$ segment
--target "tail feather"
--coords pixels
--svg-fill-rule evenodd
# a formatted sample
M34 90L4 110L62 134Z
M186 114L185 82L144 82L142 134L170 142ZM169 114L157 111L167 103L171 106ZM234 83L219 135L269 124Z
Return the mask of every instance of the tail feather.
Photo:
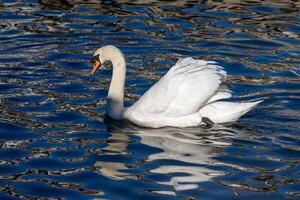
M232 96L230 91L228 90L226 91L219 91L214 94L207 102L206 104L208 104L216 101L221 99L230 98Z
M263 101L261 99L260 101L250 102L241 103L220 101L213 102L203 107L199 112L199 113L202 117L206 117L215 123L223 123L232 122L237 120L243 115L248 112L257 105Z

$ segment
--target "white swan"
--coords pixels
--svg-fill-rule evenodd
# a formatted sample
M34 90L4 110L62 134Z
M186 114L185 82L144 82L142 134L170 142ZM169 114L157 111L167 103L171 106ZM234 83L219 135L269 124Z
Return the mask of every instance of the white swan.
M140 126L146 127L157 128L167 126L182 127L197 126L205 122L204 118L214 123L223 123L235 121L262 101L242 103L227 102L218 100L231 97L230 91L220 91L219 86L226 76L226 72L217 63L212 61L196 60L190 57L179 60L176 64L133 105L124 109L124 88L126 72L126 65L124 56L120 50L114 46L108 45L98 49L94 54L91 61L93 65L92 74L95 74L100 65L107 61L111 61L113 66L113 74L107 97L107 114L112 118L118 120L126 119Z

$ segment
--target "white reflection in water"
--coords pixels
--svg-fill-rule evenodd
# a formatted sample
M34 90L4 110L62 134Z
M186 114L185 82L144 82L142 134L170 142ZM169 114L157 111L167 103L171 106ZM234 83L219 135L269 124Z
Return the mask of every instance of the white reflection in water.
M212 151L214 147L222 145L230 145L230 142L221 142L214 140L215 134L209 135L205 132L205 137L201 136L201 129L195 128L193 132L184 132L185 130L167 128L163 129L149 129L141 131L137 135L141 138L141 142L147 145L161 149L162 152L150 155L147 161L164 160L173 160L183 162L182 166L178 164L174 165L163 165L155 169L151 170L152 173L167 174L172 176L168 182L158 182L159 184L163 184L173 186L176 191L192 189L198 188L198 183L201 182L208 181L212 178L223 174L223 172L214 170L209 168L209 165L214 162L213 157L217 155ZM226 134L225 129L222 134ZM180 173L180 175L176 174Z
M109 128L112 135L110 139L115 142L108 143L106 150L124 152L128 146L129 140L129 135L136 135L141 139L141 143L161 150L161 152L149 155L146 159L147 162L151 162L168 160L167 164L163 164L154 169L150 170L151 173L164 174L172 178L168 181L164 181L156 182L159 184L168 185L173 187L175 191L194 189L199 188L198 183L208 181L214 177L219 176L224 174L224 172L213 169L210 167L222 164L218 161L214 161L214 157L219 155L218 149L231 145L232 138L237 135L234 130L221 126L215 126L209 129L204 129L200 127L180 129L176 128L149 129L141 128L131 125L122 126L110 124ZM122 163L107 163L97 162L96 166L101 168L100 172L107 177L117 180L129 178L134 178L134 176L123 171L128 167ZM153 191L158 193L171 194L175 195L175 193L171 191ZM171 160L176 161L176 163L170 162Z

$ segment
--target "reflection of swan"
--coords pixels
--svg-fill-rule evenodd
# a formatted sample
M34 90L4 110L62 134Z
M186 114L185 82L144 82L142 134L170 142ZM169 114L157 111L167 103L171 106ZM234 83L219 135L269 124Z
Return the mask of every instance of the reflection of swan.
M107 144L108 145L104 150L111 152L115 152L118 154L126 152L127 146L130 142L130 135L134 135L139 137L141 143L160 150L161 151L148 155L147 154L146 163L154 167L143 173L163 174L170 178L166 181L155 180L156 183L172 187L171 190L165 189L157 191L152 192L175 195L174 191L178 191L198 188L198 183L208 181L212 178L225 173L212 168L221 163L213 158L218 155L215 149L230 145L232 138L236 136L231 129L216 125L212 128L208 129L198 129L188 128L180 129L176 128L148 129L141 128L129 123L122 124L112 120L106 121L108 127L108 131L112 136ZM132 179L138 179L130 171L126 163L106 162L97 162L95 165L103 175L115 180ZM144 160L144 158L139 158L139 160Z
M222 146L226 146L230 144L229 142L216 142L211 137L214 135L206 135L205 137L197 136L195 132L188 133L186 130L175 130L170 128L160 129L161 130L153 129L139 130L137 136L141 137L141 142L147 145L161 149L162 152L150 155L147 161L168 160L180 161L172 164L163 165L151 170L152 173L167 174L172 174L171 180L164 182L159 182L157 183L173 186L176 191L198 188L198 183L201 182L208 181L215 176L222 175L223 172L211 169L209 169L210 164L213 163L213 147L216 147L215 143ZM227 135L226 131L222 130L218 132Z
M261 101L244 103L238 103L219 101L218 100L231 97L230 91L222 91L218 90L220 84L226 76L226 72L216 63L211 61L195 60L189 57L178 61L159 82L153 85L132 107L124 108L124 88L126 69L126 65L124 57L121 51L117 48L113 46L104 46L96 51L92 60L93 66L92 74L95 74L100 65L106 61L111 61L113 65L113 74L108 94L108 103L107 112L110 117L114 119L126 119L140 126L157 128L158 127L170 126L183 127L200 125L203 121L204 117L215 123L222 123L234 121L257 105Z

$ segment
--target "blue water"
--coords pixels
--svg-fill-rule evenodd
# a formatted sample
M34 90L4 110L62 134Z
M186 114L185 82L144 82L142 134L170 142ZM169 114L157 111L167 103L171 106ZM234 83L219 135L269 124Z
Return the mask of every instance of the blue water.
M0 195L0 199L144 199L274 199L300 199L300 33L300 4L296 1L232 1L152 1L148 3L144 1L100 1L0 0ZM105 119L105 99L111 75L109 65L98 72L96 76L90 76L90 58L96 49L107 44L116 45L125 53L128 66L126 85L126 104L131 105L180 58L188 56L219 62L229 74L224 86L234 91L234 101L265 99L263 103L236 122L228 125L217 125L210 127L147 129L130 124Z

